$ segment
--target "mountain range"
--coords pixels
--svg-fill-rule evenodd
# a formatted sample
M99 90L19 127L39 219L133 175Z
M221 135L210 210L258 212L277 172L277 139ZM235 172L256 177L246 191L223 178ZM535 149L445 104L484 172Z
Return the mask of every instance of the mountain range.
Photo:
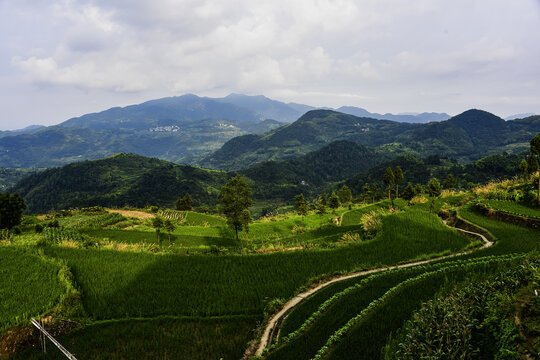
M234 94L221 98L208 98L189 95L159 99L121 108L115 108L70 119L58 125L43 128L35 127L16 132L3 132L0 136L0 168L20 168L61 166L75 161L104 158L120 152L155 157L178 163L190 164L209 168L230 170L247 168L263 161L292 159L319 149L336 140L346 140L373 147L375 152L395 156L407 154L420 155L436 154L454 156L464 161L472 161L484 155L504 151L519 151L532 133L539 131L538 116L506 122L492 114L473 110L446 120L447 114L383 115L370 113L360 108L343 107L339 110L363 116L353 115L330 109L314 109L306 105L280 102L263 97ZM393 121L413 116L418 121L435 120L428 123L414 123ZM375 117L388 116L395 120L382 120Z

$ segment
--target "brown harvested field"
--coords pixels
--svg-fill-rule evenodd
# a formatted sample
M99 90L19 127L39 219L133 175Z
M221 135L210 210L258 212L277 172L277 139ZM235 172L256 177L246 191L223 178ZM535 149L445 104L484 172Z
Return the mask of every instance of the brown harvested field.
M106 210L110 213L118 213L126 217L131 217L141 219L153 218L155 215L143 211L133 210L128 210L112 209L108 209Z

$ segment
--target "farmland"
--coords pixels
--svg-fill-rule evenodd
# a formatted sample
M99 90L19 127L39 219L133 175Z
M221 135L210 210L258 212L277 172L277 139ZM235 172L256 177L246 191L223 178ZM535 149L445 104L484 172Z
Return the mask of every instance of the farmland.
M59 338L64 345L82 358L177 358L178 347L188 359L240 358L251 340L257 338L268 317L301 290L336 275L435 258L470 249L471 254L436 261L432 264L382 272L334 283L301 302L283 321L278 340L263 357L270 359L347 358L346 354L361 352L366 359L378 358L382 350L400 346L392 342L391 334L396 334L422 303L470 277L506 270L523 262L527 253L538 249L538 230L500 222L479 214L468 200L479 195L468 193L449 193L436 200L435 212L456 212L460 217L489 231L497 241L490 249L474 251L475 242L447 226L436 214L430 214L428 200L410 203L398 198L393 210L388 200L372 204L357 204L320 215L311 210L305 217L291 213L258 218L250 225L249 234L241 232L238 242L221 216L163 209L156 214L174 221L170 247L167 230L161 229L161 246L151 222L156 212L132 209L121 213L103 210L62 212L44 217L28 216L23 223L22 233L0 243L0 258L11 277L0 280L2 294L18 293L21 298L9 298L0 310L3 330L24 323L31 317L50 314L72 318L85 326ZM36 285L31 293L21 290L31 274L39 274L42 290ZM14 358L43 358L36 349L29 349ZM67 298L75 299L75 305L63 306ZM131 218L134 210L148 215ZM22 263L25 271L15 271ZM56 358L52 350L46 357Z

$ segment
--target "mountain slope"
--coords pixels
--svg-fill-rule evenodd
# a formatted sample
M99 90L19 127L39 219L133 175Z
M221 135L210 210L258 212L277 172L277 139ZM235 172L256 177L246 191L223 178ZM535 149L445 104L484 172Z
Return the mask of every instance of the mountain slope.
M255 136L251 135L233 139L225 144L222 148L201 161L202 165L209 168L230 169L244 168L262 161L274 160L279 161L297 157L320 148L336 140L346 140L372 146L406 139L406 134L420 125L402 123L358 117L329 110L313 110L308 112L295 122L272 131L266 134Z
M104 206L128 206L144 207L146 203L155 204L172 207L177 197L189 192L197 203L214 203L219 189L227 180L229 175L223 172L209 171L189 166L173 164L166 161L130 154L119 154L105 159L75 163L59 168L50 169L27 177L18 182L11 190L20 194L25 199L28 213L45 212L52 209L64 209L99 205Z
M94 130L109 129L118 129L147 130L161 126L181 126L188 122L206 119L222 119L246 122L258 122L264 120L262 116L251 110L228 103L221 103L208 98L202 98L192 94L189 94L177 97L171 97L148 101L140 104L123 107L112 108L98 113L88 114L75 118L70 119L60 124L61 126L90 128Z
M270 99L262 95L255 96L251 96L240 94L231 94L223 98L216 98L215 101L230 104L253 111L261 115L266 119L272 119L277 121L290 123L298 119L301 115L314 108L306 105L301 105L297 106Z
M262 133L278 127L281 123L269 120L261 122L240 122L227 120L210 119L184 123L180 126L158 126L142 131L130 129L118 129L114 128L98 130L68 126L52 126L41 130L35 133L0 138L0 167L12 168L25 167L49 167L67 164L74 161L98 159L121 152L132 153L160 158L176 162L195 163L198 159L214 150L218 149L227 141L237 136L252 133Z
M307 113L294 123L276 129L266 134L255 136L244 136L230 140L222 148L203 159L201 163L204 167L224 169L236 169L245 168L263 161L274 160L278 161L297 157L320 148L334 140L346 140L370 146L375 146L377 152L389 153L394 157L407 154L421 156L438 155L455 157L464 162L471 162L486 155L499 153L505 151L515 153L527 148L529 140L540 131L540 116L511 121L506 121L490 113L479 110L469 110L448 120L423 124L412 124L358 117L329 110L314 110Z
M383 120L388 120L400 122L415 123L426 123L434 121L441 121L448 120L451 116L445 113L423 113L411 115L411 114L397 114L385 113L387 114L372 113L362 108L350 106L343 106L339 108L338 107L337 111L356 116L363 117L368 117Z

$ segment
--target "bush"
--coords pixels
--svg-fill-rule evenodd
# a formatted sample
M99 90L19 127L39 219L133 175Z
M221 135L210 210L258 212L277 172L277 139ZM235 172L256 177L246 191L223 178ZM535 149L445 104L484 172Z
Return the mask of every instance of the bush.
M37 233L41 233L43 232L43 228L44 228L42 224L36 224L35 227L35 232Z

